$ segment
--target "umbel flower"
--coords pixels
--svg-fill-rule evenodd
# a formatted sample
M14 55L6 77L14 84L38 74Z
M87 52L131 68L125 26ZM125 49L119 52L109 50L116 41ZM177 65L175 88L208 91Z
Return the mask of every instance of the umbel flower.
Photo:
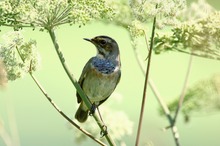
M157 54L162 52L171 51L177 51L194 55L207 58L220 60L220 28L219 23L220 25L220 12L214 12L207 16L207 17L199 19L195 21L188 21L184 23L173 28L172 31L173 32L170 36L170 34L162 35L164 34L158 34L155 38L154 42L155 44L155 48L154 50Z
M36 71L37 68L40 60L39 54L37 52L36 41L32 40L25 42L23 37L20 31L11 31L13 32L9 32L4 35L3 36L4 43L0 44L0 58L3 62L4 63L7 74L7 78L10 80L14 80L21 77L26 73L30 71Z
M76 24L83 25L89 21L93 19L100 18L110 18L112 14L112 10L105 5L105 0L5 0L0 2L0 25L13 26L17 29L28 26L39 27L43 29L50 29L60 25L68 23L71 24Z

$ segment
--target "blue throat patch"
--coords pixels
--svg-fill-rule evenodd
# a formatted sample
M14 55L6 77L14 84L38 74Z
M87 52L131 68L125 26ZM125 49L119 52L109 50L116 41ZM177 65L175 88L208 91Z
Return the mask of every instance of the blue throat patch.
M106 59L102 59L94 57L92 61L92 63L97 70L105 74L109 74L113 72L114 72L114 71L116 67L116 65L114 65L111 61Z

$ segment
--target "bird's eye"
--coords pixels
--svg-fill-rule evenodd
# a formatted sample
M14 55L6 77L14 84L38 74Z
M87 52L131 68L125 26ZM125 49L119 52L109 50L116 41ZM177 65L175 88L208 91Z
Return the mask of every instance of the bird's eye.
M105 45L107 42L105 40L101 40L99 41L101 45Z

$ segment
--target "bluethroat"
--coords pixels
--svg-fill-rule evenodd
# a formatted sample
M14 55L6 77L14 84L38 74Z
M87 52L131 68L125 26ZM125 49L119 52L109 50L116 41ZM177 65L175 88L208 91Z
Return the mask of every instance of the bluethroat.
M92 107L97 107L107 100L108 98L112 93L116 87L119 81L121 76L121 72L120 67L121 67L120 58L119 48L117 42L113 39L107 36L98 36L91 39L89 39L85 38L84 40L88 41L94 44L97 50L97 55L89 60L84 67L81 75L78 82L85 93L91 102L92 103ZM77 102L81 104L80 105L75 115L75 117L80 123L85 122L91 109L88 109L84 102L82 100L78 93L77 94Z

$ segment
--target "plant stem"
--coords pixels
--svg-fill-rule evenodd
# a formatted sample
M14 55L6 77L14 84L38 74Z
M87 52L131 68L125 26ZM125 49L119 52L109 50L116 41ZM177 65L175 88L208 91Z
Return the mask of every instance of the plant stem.
M163 99L159 93L156 89L156 88L153 82L151 82L153 81L149 79L149 84L151 88L154 93L154 94L161 106L171 126L173 122L173 119L171 115L170 114L170 109L169 111L168 107ZM176 126L172 126L174 127L171 127L171 131L173 135L173 136L176 146L180 146L179 139L179 135L178 130Z
M177 108L174 116L173 121L171 126L173 127L175 124L180 110L182 106L184 100L185 94L187 87L189 76L191 70L193 55L190 55L190 57L188 65L187 72L185 78L184 84L182 90L179 100Z
M97 142L99 144L103 146L107 146L105 144L91 135L90 133L83 129L78 125L70 118L59 109L59 108L55 103L49 96L40 84L37 79L33 76L31 72L30 71L30 75L31 77L34 81L38 87L44 95L52 105L65 119L79 130L89 137L93 140Z
M135 146L138 146L139 144L140 135L142 124L144 111L145 105L146 96L147 86L149 75L150 66L151 60L151 56L153 48L154 37L155 33L156 21L156 17L155 15L153 22L152 32L151 37L150 48L148 56L148 60L146 72L145 76L145 80L143 94L141 109L140 114L139 120L138 129L137 133ZM157 9L157 4L156 7Z
M145 66L142 60L140 53L138 53L136 45L132 43L132 45L135 55L135 57L140 68L142 73L143 73L144 76L146 73L144 66L145 68ZM132 42L134 41L134 40L131 35L129 35Z
M6 104L8 119L8 121L10 132L11 137L13 144L11 145L16 146L20 146L20 141L18 129L17 125L16 118L12 102L11 100L12 100L10 96L6 98Z
M154 84L153 80L150 77L148 83L156 98L163 110L171 126L173 122L173 119L171 115L170 114L170 109L169 111L168 107L165 102L161 96L159 92ZM143 62L141 61L141 57L137 51L137 49L134 45L133 48L135 55L137 61L140 67L143 74L145 75L146 72L145 71ZM176 144L176 146L180 146L179 142L179 138L178 136L179 134L176 126L174 127L171 128L171 129L174 139L174 140Z
M62 65L65 71L72 83L75 87L76 89L83 101L86 105L89 108L87 109L91 109L91 103L84 92L81 88L77 81L76 80L73 75L70 71L66 63L62 53L57 42L55 34L53 29L51 28L52 29L48 29L49 33L51 38L56 51ZM100 128L102 132L105 132L105 128L104 130L105 125L103 123L98 117L96 113L94 113L93 116L95 120ZM109 134L106 134L105 137L107 141L109 144L109 145L113 146L115 145Z
M0 123L0 136L3 142L6 146L13 146L13 142L12 139L9 134L6 130L1 120Z
M170 112L168 108L168 107L165 102L161 96L159 92L154 84L153 80L150 77L148 83L150 87L161 106L164 112L167 116L170 123L171 125L172 123L172 118L170 114ZM136 45L135 47L133 44L133 48L135 55L136 59L143 74L144 74L145 76L146 72L144 68L144 63L140 60L142 60L140 55L137 51ZM130 39L132 40L132 38L130 35ZM146 40L147 42L147 39Z
M220 58L217 58L209 56L198 54L194 52L188 52L180 49L174 48L173 51L178 51L178 52L186 54L191 55L202 58L211 59L218 60L219 62Z
M177 108L175 114L173 119L172 117L172 122L170 127L171 127L173 135L176 145L176 146L180 146L179 140L179 136L176 126L175 126L177 119L178 116L184 100L185 94L187 87L189 76L191 70L193 55L190 55L190 57L188 65L187 72L185 78L184 84L183 87L179 100Z
M59 108L52 99L51 99L42 86L36 78L32 73L32 66L31 68L32 62L30 62L29 73L29 74L33 80L40 90L48 100L51 104L65 119L79 130L89 137L95 141L99 144L103 146L107 146L105 144L91 135L90 133L83 129L78 125L70 118L65 114L64 114L62 110L59 109ZM17 47L16 48L16 49L22 61L25 62L21 55L21 54Z

